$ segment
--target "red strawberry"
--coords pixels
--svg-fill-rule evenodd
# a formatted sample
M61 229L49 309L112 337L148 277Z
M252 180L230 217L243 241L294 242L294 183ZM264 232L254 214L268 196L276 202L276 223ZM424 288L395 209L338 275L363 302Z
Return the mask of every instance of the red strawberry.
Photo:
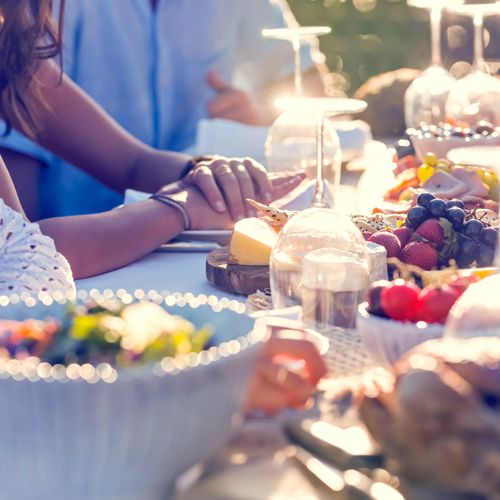
M419 296L420 308L418 314L418 318L429 323L439 323L444 324L448 316L450 310L460 295L455 289L447 285L440 286L430 285L422 290Z
M460 297L470 285L478 281L480 279L476 275L472 274L468 274L466 275L461 275L457 276L447 283L448 286L454 289Z
M397 236L400 241L402 249L410 240L412 235L412 233L411 229L405 226L398 228L393 231L393 234Z
M381 305L383 310L389 318L399 321L411 321L417 315L419 308L419 296L420 290L413 282L405 282L402 278L392 282L381 290Z
M416 239L415 234L422 238L433 244L439 250L443 247L445 240L445 235L444 230L440 223L438 219L428 219L419 226L415 231L414 239Z
M413 241L403 248L400 258L403 263L414 265L426 270L430 270L436 266L438 262L438 253L429 243Z
M382 246L386 248L388 258L394 257L398 256L401 250L401 244L398 238L391 232L384 230L375 233L367 240Z

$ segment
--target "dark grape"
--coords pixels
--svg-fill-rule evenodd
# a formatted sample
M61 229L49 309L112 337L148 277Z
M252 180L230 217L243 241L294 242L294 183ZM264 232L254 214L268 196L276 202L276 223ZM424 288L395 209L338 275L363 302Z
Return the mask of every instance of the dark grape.
M453 207L461 208L463 211L465 208L465 207L464 203L460 200L456 199L453 199L449 201L446 203L448 209L452 208Z
M431 201L435 199L435 197L432 193L426 192L422 192L424 193L419 194L417 198L417 205L421 207L428 208L431 202Z
M462 232L463 234L472 239L478 239L483 231L484 227L483 223L476 219L472 219L464 224Z
M456 207L450 207L447 212L447 219L452 223L453 227L456 231L460 231L464 222L465 218L465 213L463 209Z
M381 302L381 294L384 288L385 288L389 285L389 281L381 280L374 283L371 288L369 294L369 304L367 310L370 314L382 317L387 317L382 307Z
M478 242L462 235L460 235L458 252L456 258L457 264L460 268L464 268L470 266L476 259L480 244Z
M429 204L429 209L431 216L435 218L446 217L447 213L446 201L439 199L433 199Z
M484 228L482 232L481 231L480 242L494 249L496 248L498 241L498 230L494 228L491 228L487 227L489 228Z
M479 267L487 267L491 266L494 260L495 255L495 251L492 247L485 245L481 245L477 254L476 262Z
M415 229L421 225L429 217L429 213L424 207L417 206L410 209L407 215L406 222L406 226L412 229Z

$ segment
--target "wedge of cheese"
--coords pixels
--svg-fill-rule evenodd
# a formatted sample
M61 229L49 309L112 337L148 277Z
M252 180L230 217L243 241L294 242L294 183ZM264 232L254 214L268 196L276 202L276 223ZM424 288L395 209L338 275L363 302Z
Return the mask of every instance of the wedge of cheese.
M269 265L271 252L274 245L278 237L277 233L271 228L269 224L262 220L257 218L249 218L236 222L232 236L229 249L229 264L244 265L265 266Z

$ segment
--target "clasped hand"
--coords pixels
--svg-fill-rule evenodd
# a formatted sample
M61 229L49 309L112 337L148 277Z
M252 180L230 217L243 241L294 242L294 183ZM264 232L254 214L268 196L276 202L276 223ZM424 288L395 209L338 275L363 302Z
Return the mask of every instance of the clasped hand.
M185 206L191 220L191 229L225 229L231 227L234 222L243 218L255 216L255 210L244 201L248 198L254 199L266 204L281 197L299 185L304 178L304 173L292 174L288 173L268 174L261 164L250 158L229 158L221 156L215 156L207 160L199 162L184 179L174 184L166 186L159 191L168 195Z

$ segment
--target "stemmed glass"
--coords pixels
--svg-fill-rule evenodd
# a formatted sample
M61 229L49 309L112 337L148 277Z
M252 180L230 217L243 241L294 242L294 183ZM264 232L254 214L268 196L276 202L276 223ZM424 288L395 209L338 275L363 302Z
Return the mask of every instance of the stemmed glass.
M431 66L412 82L406 91L404 101L406 127L417 128L423 124L437 124L445 120L445 105L447 97L455 81L452 75L443 68L441 56L441 22L443 9L462 4L464 0L408 0L408 5L419 8L424 8L430 11L431 33Z
M294 97L290 98L280 98L275 103L278 109L290 111L307 119L314 119L315 151L315 181L314 193L311 206L318 208L331 206L335 199L331 200L330 195L335 196L340 183L341 151L338 137L329 119L336 116L363 112L367 106L366 102L357 99L337 98L317 98ZM334 142L334 152L333 157L325 159L325 137ZM333 185L333 193L329 193L325 186L325 173Z
M263 29L262 33L262 37L291 42L294 54L294 76L295 96L303 96L302 74L301 55L301 48L304 42L318 36L322 36L330 33L332 28L325 26L295 26L295 27Z
M455 84L449 94L446 105L447 116L456 120L465 122L470 126L474 126L478 121L483 120L490 122L495 126L500 125L500 81L488 73L488 69L484 60L483 49L483 21L485 16L500 14L500 2L492 3L470 4L454 7L452 12L472 16L474 27L474 54L473 71Z

